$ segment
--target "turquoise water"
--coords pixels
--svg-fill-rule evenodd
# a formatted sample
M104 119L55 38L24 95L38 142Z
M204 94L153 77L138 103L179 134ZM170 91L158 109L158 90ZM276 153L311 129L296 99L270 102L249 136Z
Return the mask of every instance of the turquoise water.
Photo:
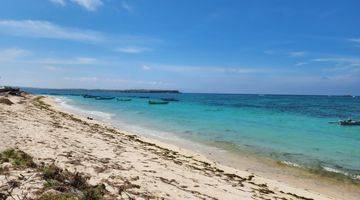
M316 170L324 170L341 173L353 179L360 179L360 127L345 127L329 123L350 117L354 119L360 119L360 98L332 96L304 96L282 95L235 95L213 94L128 94L99 91L85 92L93 95L123 97L130 97L133 101L123 102L112 100L101 100L87 99L80 96L74 96L68 94L84 94L84 91L75 91L67 90L61 91L33 90L30 92L59 94L66 100L67 104L86 110L97 111L108 113L112 120L117 120L130 125L134 125L148 129L170 132L182 138L194 141L216 143L224 142L233 144L240 150L246 150L278 161ZM177 102L171 102L167 105L148 105L148 98L139 97L148 97L152 99L158 99L162 97L170 97L180 100Z

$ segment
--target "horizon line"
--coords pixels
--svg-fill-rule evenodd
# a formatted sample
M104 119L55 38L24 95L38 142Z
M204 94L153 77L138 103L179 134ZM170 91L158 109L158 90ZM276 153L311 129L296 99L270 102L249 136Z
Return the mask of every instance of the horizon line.
M279 95L300 96L346 96L359 97L360 95L360 94L313 94L287 93L247 93L219 92L190 92L184 91L177 89L148 89L144 88L136 89L110 89L90 88L92 89L86 88L54 88L38 87L18 86L12 86L10 87L27 88L31 89L50 90L91 90L112 91L116 91L137 90L152 90L157 91L155 90L162 91L178 91L179 93L188 94L215 94L236 95Z

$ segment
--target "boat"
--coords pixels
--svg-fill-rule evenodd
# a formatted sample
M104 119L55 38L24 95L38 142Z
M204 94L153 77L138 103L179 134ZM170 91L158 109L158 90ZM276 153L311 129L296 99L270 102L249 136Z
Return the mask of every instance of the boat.
M94 99L99 100L111 100L115 98L116 97L97 97Z
M176 102L180 100L173 98L161 98L161 100L166 101L172 101Z
M89 95L85 94L84 96L83 94L83 98L97 98L99 96Z
M339 124L343 126L360 126L360 121L352 120L353 119L349 119L347 120L343 120L339 121Z
M122 101L126 102L127 101L131 101L133 99L129 98L117 98L117 101Z
M352 95L340 95L340 97L350 97L354 98L354 96Z
M148 103L152 105L159 104L159 105L162 104L166 104L170 103L167 101L162 101L154 100L149 100Z

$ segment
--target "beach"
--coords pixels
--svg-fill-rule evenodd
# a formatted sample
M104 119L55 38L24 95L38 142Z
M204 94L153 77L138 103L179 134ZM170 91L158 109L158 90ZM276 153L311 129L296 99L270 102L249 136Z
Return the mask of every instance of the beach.
M215 161L195 152L142 136L120 130L111 125L91 118L75 115L66 111L50 97L42 97L34 95L29 95L25 97L10 96L7 98L15 104L11 105L0 104L0 117L1 121L0 138L0 152L9 149L18 149L30 155L37 164L49 165L53 164L61 169L86 176L89 185L96 185L103 184L105 188L103 199L359 199L359 193L336 192L323 190L319 191L315 188L295 187L287 182L263 177L250 171L244 171L222 165ZM15 199L23 199L25 194L27 198L37 198L40 190L44 191L44 180L29 169L21 175L26 177L10 192ZM6 186L10 179L16 179L19 175L19 169L14 168L8 163L3 163L1 167L9 169L6 174L0 173L0 186Z

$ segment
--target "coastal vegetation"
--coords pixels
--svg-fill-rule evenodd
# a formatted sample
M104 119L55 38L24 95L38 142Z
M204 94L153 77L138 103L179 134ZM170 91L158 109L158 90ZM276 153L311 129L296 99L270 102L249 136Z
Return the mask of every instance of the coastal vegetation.
M12 192L15 188L19 188L23 184L25 184L31 177L26 179L21 173L17 175L18 170L25 171L31 169L33 176L39 176L43 181L43 187L36 192L37 196L36 199L41 200L98 200L103 199L103 197L106 193L105 185L101 184L92 186L87 183L87 177L78 172L73 173L66 170L61 169L54 164L36 164L33 160L32 156L18 149L8 149L0 153L0 162L1 166L6 166L0 168L0 176L4 176L7 180L6 185L2 185L0 189L0 199L14 198ZM27 199L26 193L22 198Z

